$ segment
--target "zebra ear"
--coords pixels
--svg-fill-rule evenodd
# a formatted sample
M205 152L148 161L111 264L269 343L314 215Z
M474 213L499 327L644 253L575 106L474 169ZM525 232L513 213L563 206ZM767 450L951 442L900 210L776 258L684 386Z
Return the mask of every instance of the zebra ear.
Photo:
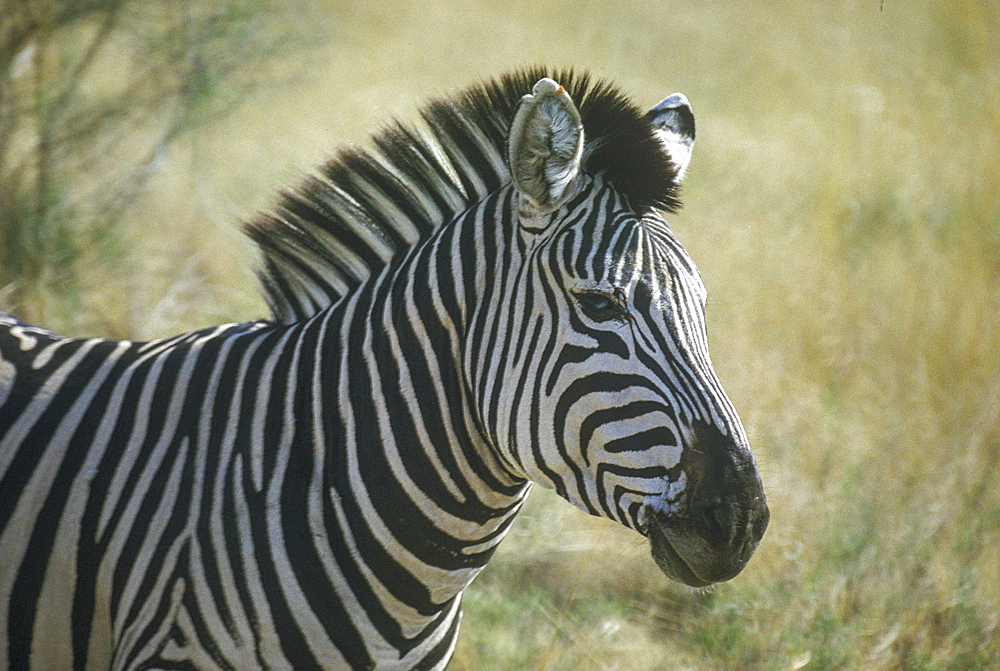
M531 93L522 97L512 122L508 142L508 160L513 182L520 194L541 213L556 209L575 194L584 142L583 125L578 110L564 88L551 79L543 78L535 84Z
M647 117L654 130L656 136L673 163L678 167L677 181L682 180L690 161L695 137L695 123L694 116L687 98L682 93L673 93L649 110Z

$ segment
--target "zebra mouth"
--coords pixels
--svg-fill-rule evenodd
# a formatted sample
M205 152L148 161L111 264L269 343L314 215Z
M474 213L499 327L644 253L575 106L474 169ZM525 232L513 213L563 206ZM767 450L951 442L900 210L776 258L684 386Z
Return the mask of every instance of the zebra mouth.
M663 520L659 514L651 512L648 516L649 521L647 533L652 555L659 568L667 577L692 587L703 587L713 584L714 580L708 580L699 576L692 567L681 555L668 538L668 532Z

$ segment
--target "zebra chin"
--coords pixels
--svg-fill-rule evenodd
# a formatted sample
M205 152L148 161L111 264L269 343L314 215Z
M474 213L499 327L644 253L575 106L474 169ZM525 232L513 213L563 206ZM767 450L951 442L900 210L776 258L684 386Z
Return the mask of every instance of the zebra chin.
M742 571L749 561L759 541L759 537L741 539L741 542L721 545L703 537L688 521L680 522L660 512L648 511L649 522L647 533L652 555L659 568L669 578L693 587L702 587L732 579Z

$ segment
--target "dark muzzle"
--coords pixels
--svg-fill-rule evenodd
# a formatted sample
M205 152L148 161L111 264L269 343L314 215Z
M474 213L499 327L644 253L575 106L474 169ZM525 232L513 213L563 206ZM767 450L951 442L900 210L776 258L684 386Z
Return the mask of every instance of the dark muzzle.
M686 490L680 503L665 509L651 504L646 507L647 531L654 559L668 577L693 586L703 586L733 578L746 566L768 525L769 512L759 476L749 448L736 442L711 425L700 424L695 427L693 442L684 451L680 465L687 478Z

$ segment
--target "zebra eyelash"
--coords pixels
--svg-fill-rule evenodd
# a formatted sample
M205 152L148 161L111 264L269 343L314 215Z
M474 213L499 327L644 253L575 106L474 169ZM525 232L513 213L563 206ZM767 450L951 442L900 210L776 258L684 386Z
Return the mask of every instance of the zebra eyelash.
M593 321L600 323L614 320L626 321L629 315L619 289L611 292L596 290L573 291L576 303L583 314Z

